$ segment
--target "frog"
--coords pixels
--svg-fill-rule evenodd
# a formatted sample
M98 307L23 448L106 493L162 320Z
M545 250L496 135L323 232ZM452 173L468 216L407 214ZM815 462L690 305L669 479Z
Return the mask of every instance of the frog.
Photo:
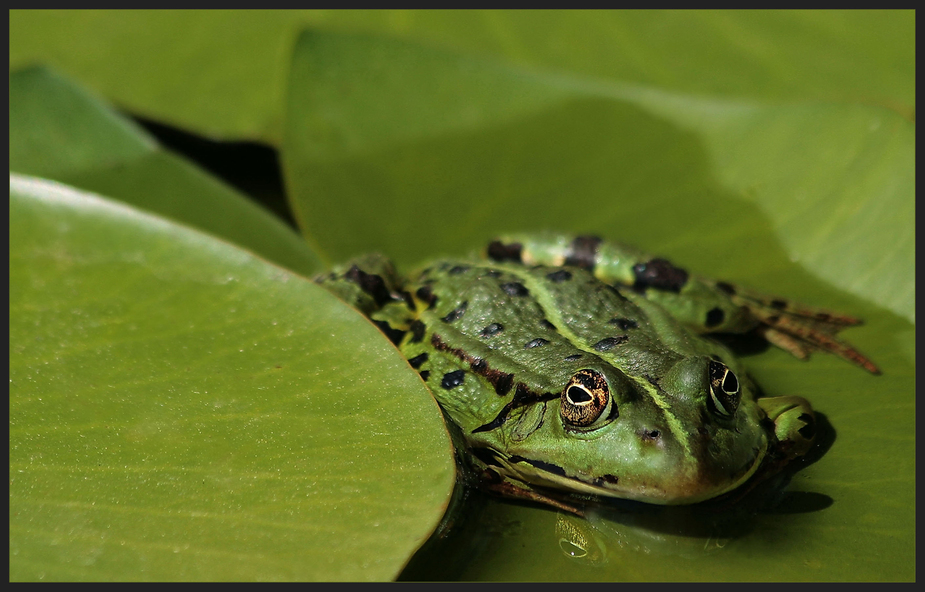
M776 472L809 452L816 438L816 417L809 401L797 395L764 396L748 376L742 363L716 335L753 334L803 360L816 350L833 353L873 374L880 373L876 365L836 334L861 320L691 273L666 259L601 237L548 232L503 235L493 240L479 253L468 257L436 259L405 276L381 253L356 257L315 280L370 319L395 345L432 392L450 429L460 467L478 487L502 496L574 512L579 505L608 499L666 506L695 504L726 497Z

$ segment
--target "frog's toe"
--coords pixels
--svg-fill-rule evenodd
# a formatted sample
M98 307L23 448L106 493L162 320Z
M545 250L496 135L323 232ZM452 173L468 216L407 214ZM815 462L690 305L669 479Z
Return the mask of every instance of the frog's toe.
M863 324L860 319L818 308L814 308L727 285L731 301L745 308L757 325L757 330L771 343L789 352L797 358L806 359L811 351L818 350L830 352L874 374L881 373L876 365L853 346L837 337L838 332L848 327Z
M779 450L789 458L793 458L805 455L814 442L816 433L816 425L814 413L808 401L800 397L794 396L781 396L783 397L762 398L758 400L759 405L765 410L770 420L774 422L776 436L779 442Z
M795 357L801 360L805 360L809 358L810 348L796 339L767 325L760 325L757 329L759 335L760 335L770 343L788 352Z

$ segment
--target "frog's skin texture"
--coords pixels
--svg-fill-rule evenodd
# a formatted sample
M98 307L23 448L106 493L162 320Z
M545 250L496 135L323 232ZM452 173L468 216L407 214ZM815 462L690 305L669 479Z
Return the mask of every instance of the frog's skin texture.
M657 504L688 504L714 498L738 488L758 474L767 474L806 453L814 439L814 416L809 402L799 397L759 398L739 362L727 348L700 334L755 331L802 359L813 349L828 350L875 373L877 367L834 334L858 320L746 291L730 284L696 277L666 261L595 237L508 236L492 242L482 258L434 262L406 279L398 278L388 260L376 255L356 260L316 280L368 316L392 339L432 391L449 422L464 463L480 475L482 485L496 492L571 509L561 498L615 497Z

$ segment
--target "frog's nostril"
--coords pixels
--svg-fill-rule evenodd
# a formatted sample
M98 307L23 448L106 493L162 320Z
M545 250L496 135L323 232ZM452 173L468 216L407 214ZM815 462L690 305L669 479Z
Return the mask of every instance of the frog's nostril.
M660 437L660 431L656 429L651 430L647 429L642 429L641 435L644 440L658 440Z

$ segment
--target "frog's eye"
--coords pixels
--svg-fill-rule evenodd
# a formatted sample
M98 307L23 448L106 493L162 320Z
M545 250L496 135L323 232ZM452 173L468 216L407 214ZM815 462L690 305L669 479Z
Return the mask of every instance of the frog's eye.
M581 428L591 426L600 418L611 404L610 392L605 377L599 372L589 369L583 369L574 374L564 388L561 395L560 415L567 425ZM616 407L607 415L616 417Z
M740 387L738 379L732 371L722 363L711 360L709 364L709 385L710 393L709 402L711 410L717 415L724 418L732 417L735 413L740 399Z

